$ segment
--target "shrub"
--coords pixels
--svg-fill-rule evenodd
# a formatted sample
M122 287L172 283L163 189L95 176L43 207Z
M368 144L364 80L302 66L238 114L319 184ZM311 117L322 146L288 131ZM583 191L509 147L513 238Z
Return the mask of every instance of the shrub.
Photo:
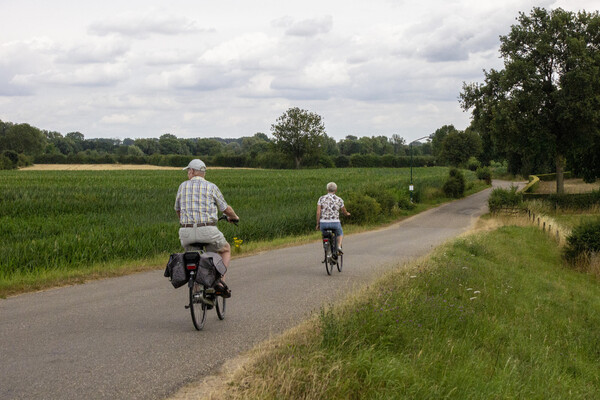
M339 168L346 168L350 166L350 159L348 156L344 155L340 155L335 158L335 166Z
M481 165L480 161L476 159L478 158L475 157L473 156L469 158L467 162L467 168L472 171L476 171Z
M16 167L19 161L19 154L16 152L12 150L4 150L6 151L2 152L2 155L10 160L13 165L14 163L15 167Z
M491 194L488 200L488 204L490 212L494 213L504 208L518 208L522 207L523 203L523 194L517 191L517 187L514 186L509 189L497 188L493 189Z
M493 160L491 161L490 162L490 167L492 170L494 176L499 177L506 175L507 175L508 171L508 162L505 160L501 162L497 162Z
M7 170L14 169L16 168L16 164L13 164L11 159L3 155L0 155L0 170Z
M449 172L449 176L443 185L443 190L446 196L454 198L459 198L464 196L465 186L465 180L464 176L461 171L456 168L451 168Z
M491 184L492 178L492 173L490 168L488 167L481 167L476 169L476 174L478 179L483 180L487 183L485 184Z
M567 238L567 244L564 251L565 258L572 262L576 261L582 258L588 259L595 253L600 253L600 219L595 219L597 220L588 221L574 228L571 234Z
M395 193L390 189L384 189L386 188L372 186L366 189L365 192L366 195L376 200L380 206L383 213L389 213L397 203Z
M345 202L346 208L351 212L351 216L348 218L354 223L369 223L376 222L380 219L381 213L381 207L375 199L365 194L355 193L351 193Z

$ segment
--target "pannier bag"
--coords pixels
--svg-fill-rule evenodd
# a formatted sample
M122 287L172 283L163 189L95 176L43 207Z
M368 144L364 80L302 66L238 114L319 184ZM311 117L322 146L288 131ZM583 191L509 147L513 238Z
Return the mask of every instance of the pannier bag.
M226 268L221 257L218 253L210 252L205 252L200 255L199 267L196 276L196 282L204 285L208 287L213 287L214 285L226 271Z
M164 276L169 278L174 288L178 288L186 284L189 279L188 272L185 265L184 253L175 253L171 254L164 273Z

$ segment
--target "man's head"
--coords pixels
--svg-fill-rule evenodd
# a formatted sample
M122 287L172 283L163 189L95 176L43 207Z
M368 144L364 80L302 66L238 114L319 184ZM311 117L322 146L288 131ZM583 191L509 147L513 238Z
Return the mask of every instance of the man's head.
M183 168L183 169L188 171L188 175L197 176L204 176L204 175L206 171L206 166L204 162L199 159L195 159L191 160L187 167Z
M335 193L337 190L337 185L333 182L331 182L327 184L327 189L329 193Z

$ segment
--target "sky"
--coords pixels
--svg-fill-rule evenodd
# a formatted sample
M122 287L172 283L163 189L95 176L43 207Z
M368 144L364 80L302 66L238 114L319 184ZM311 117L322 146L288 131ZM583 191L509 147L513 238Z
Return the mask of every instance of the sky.
M599 0L363 0L307 0L290 2L283 0L170 0L101 0L0 0L0 121L28 124L59 133L80 132L87 138L157 138L168 132L180 138L212 137L237 138L261 132L271 136L271 126L288 108L297 107L321 115L328 136L340 140L347 136L402 136L408 142L430 134L445 124L464 130L470 123L470 113L461 109L458 98L464 82L484 82L484 70L503 68L499 53L499 36L508 34L520 11L529 13L533 7L594 11L600 8Z

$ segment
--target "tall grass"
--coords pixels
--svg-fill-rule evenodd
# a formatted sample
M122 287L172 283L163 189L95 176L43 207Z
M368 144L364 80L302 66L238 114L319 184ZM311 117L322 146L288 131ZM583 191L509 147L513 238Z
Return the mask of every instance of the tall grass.
M158 255L181 251L177 234L178 222L173 207L177 188L186 177L183 171L144 171L1 171L0 176L0 283L19 276L25 276L46 270L64 271L85 269L97 264L153 258ZM238 227L228 224L219 225L229 241L235 236L247 243L309 233L313 230L317 198L324 193L327 182L336 181L340 189L338 194L343 197L374 185L404 192L408 189L409 169L324 169L292 171L278 170L209 170L206 178L218 185L229 203L243 220ZM447 172L446 168L414 168L415 184L419 189L441 187ZM436 197L431 202L442 201Z
M324 309L316 318L284 337L264 346L254 354L254 361L238 371L219 392L219 398L232 399L250 398L357 399L592 399L600 393L600 332L600 285L588 276L563 268L560 253L552 240L535 228L504 227L490 233L467 237L441 248L429 259L407 268L396 270L343 304L332 309Z

